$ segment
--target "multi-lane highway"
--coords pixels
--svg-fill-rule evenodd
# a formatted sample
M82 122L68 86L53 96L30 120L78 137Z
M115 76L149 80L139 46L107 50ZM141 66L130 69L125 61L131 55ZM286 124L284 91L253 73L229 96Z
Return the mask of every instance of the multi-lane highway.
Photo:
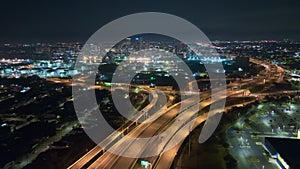
M92 164L89 168L118 168L121 166L127 168L131 168L136 164L137 160L136 158L131 158L119 156L109 152L120 151L133 151L132 153L138 156L142 153L149 152L150 150L157 149L158 155L162 150L162 148L165 148L167 143L168 143L170 138L165 137L163 142L159 145L160 149L154 147L150 144L144 145L135 144L134 142L128 142L127 138L122 139L118 142L111 148L112 150L106 152ZM198 106L199 105L193 101L196 100L192 97L188 99L171 107L165 112L162 111L155 114L151 118L156 117L156 120L152 120L152 123L146 123L138 126L131 132L127 135L133 138L138 138L150 137L159 134L160 131L164 131L168 125L174 123L174 118L178 115L181 104ZM195 109L195 107L191 106L179 115L187 115L190 117L178 117L177 119L189 118L199 109ZM211 104L209 92L205 93L201 103L200 104L200 108L203 108ZM172 126L175 134L184 124L180 123L176 126ZM237 92L230 89L228 89L228 96L236 93ZM81 159L81 161L85 161L87 163L90 159L86 157ZM148 147L148 150L143 150L138 147ZM147 154L142 154L142 156L147 156ZM218 98L219 100L223 98ZM169 135L172 136L172 134Z
M210 96L210 92L204 92L205 97L202 97L201 104L195 103L193 96L176 104L164 111L158 111L149 119L154 118L151 122L139 125L116 143L110 147L109 151L104 152L101 156L91 163L91 159L95 157L93 153L91 158L88 153L80 159L80 163L76 162L69 168L81 168L83 164L92 163L88 168L94 169L99 168L134 168L141 159L132 157L137 157L144 156L144 159L149 161L157 168L168 168L172 163L179 146L168 149L171 141L177 139L183 140L196 125L201 123L207 119L207 114L200 115L195 122L191 129L191 125L184 123L178 123L178 125L173 125L182 118L191 119L193 114L198 110L194 107L199 105L201 109L211 104ZM232 87L239 86L239 87L243 86L248 87L263 84L272 77L268 73L284 75L281 68L277 66L275 72L272 66L272 70L269 65L265 64L265 70L264 75L251 80L243 80L231 83L227 87L227 93L226 97L237 93L238 92L243 92L243 90L232 90ZM167 130L167 129L172 124L172 130L174 133L161 138L160 144L152 144L151 140L148 142L141 144L137 139L133 140L129 138L146 138L153 137ZM190 106L183 110L183 112L179 112L179 108L183 103ZM153 151L160 155L151 157ZM255 60L253 60L258 64L264 64ZM159 153L164 151L162 150L169 150L164 153ZM215 109L216 113L222 111ZM99 151L103 149L94 147ZM116 155L117 154L126 154L122 156ZM226 98L219 98L216 100L221 100ZM130 153L130 157L126 156ZM189 117L184 117L185 114ZM81 165L76 165L76 163Z
M135 166L139 159L119 156L114 154L121 154L120 150L121 151L130 151L137 156L144 152L148 152L148 150L143 151L142 147L144 148L148 147L151 149L155 149L151 144L144 145L142 146L133 142L128 142L125 137L119 141L108 151L104 153L88 167L90 168L120 168L122 165L122 168L131 168ZM159 111L149 118L156 118L155 120L151 119L152 123L143 123L130 132L127 136L133 138L140 138L151 137L158 134L162 131L164 131L166 127L173 123L179 112L180 107L182 102L186 105L194 105L198 106L198 104L194 102L195 98L191 97L190 98L172 106L166 111ZM91 161L94 157L103 150L97 146L77 161L71 166L68 168L81 168ZM200 105L199 105L201 109L211 104L210 97L210 92L204 92L202 98ZM163 142L159 145L160 149L156 149L156 152L161 152L171 138L165 138ZM181 115L191 115L196 113L192 111L196 111L200 109L195 109L195 107L191 107L185 111L187 112L181 113ZM179 124L173 128L174 132L175 133L185 124ZM236 93L238 91L232 91L229 87L228 92L228 96ZM117 152L118 153L109 153L112 152ZM176 119L184 118L180 117Z

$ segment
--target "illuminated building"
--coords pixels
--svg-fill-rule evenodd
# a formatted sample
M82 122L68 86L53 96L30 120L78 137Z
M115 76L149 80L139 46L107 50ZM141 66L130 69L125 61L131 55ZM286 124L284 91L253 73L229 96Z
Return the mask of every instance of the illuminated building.
M279 138L275 138L267 137L266 136L264 145L267 151L270 153L271 157L275 159L278 165L283 169L296 169L300 168L300 163L299 158L300 160L300 152L299 154L300 146L300 141L299 139Z

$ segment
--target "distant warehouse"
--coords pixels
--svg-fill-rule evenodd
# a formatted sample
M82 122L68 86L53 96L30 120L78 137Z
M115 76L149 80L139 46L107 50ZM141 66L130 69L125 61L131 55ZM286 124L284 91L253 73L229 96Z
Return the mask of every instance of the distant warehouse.
M277 138L267 137L266 136L264 145L267 150L270 154L276 161L279 166L283 169L300 169L300 139L281 138Z

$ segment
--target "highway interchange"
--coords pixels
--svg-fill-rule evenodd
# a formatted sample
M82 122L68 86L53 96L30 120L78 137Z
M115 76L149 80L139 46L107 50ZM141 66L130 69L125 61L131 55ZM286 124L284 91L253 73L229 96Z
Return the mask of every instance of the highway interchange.
M195 103L194 100L195 94L193 94L188 98L168 108L160 109L152 115L143 123L137 126L126 135L124 136L120 133L108 142L110 143L117 138L119 139L112 145L110 145L108 150L104 150L97 146L74 163L68 168L89 168L93 169L100 168L136 168L140 166L140 160L146 160L151 163L151 168L169 168L171 165L183 140L188 136L189 132L208 118L207 113L201 114L196 118L192 115L198 112L198 105L200 110L212 104L211 99L210 91L206 91L201 93L200 92L201 98L200 103ZM284 73L281 67L262 62L257 60L251 59L252 63L260 64L265 67L265 72L261 72L261 76L248 80L249 79L235 81L227 85L227 96L218 98L219 101L225 99L230 96L239 93L244 93L248 87L264 84L275 77L279 77L279 79L283 79ZM172 125L172 134L168 135L163 135L159 144L154 141L143 142L137 141L140 139L157 136L167 130L169 125ZM181 104L191 105L181 112L179 110ZM168 146L174 140L180 140L176 146ZM215 114L225 111L223 109L219 110L215 109ZM182 118L186 118L185 123L179 121ZM142 157L144 158L131 158L132 156ZM238 86L238 89L232 89L237 86ZM149 105L154 106L155 102ZM152 122L147 123L148 119ZM130 139L132 138L140 138L138 139ZM152 155L153 153L160 155ZM243 86L244 89L239 89ZM154 100L159 99L154 97ZM119 135L123 136L120 139ZM123 154L121 156L116 154Z

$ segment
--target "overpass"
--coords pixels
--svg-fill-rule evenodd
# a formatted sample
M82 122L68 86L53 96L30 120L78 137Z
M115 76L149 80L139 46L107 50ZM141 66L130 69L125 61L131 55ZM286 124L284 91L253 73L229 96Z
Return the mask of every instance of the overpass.
M179 137L184 138L190 133L188 131L192 130L196 126L200 124L208 118L207 114L202 114L197 118L195 123L191 129L189 123L185 124L180 124L173 129L174 133L168 138L164 138L161 144L156 147L151 146L151 142L147 144L143 145L136 144L135 142L128 142L127 137L122 138L116 142L110 147L110 151L104 151L100 148L94 147L104 153L101 156L91 163L91 158L87 155L88 153L76 162L78 164L73 164L68 168L78 168L87 167L92 169L95 168L134 168L136 165L139 159L115 155L115 154L110 152L117 152L121 153L124 152L129 151L137 156L139 155L143 155L147 156L147 154L142 154L154 150L152 151L156 151L161 152L168 147L168 144L173 140ZM143 123L135 128L130 132L126 135L131 137L136 138L150 137L158 134L165 130L170 124L174 123L180 119L180 116L189 115L193 114L195 110L194 108L199 105L201 109L211 104L209 93L209 91L202 93L207 96L200 100L200 104L198 103L193 103L193 97L183 100L179 103L172 106L165 111L158 111L149 118L155 117L151 123ZM166 152L148 159L152 163L154 168L164 168L171 164L180 146L179 146ZM269 76L268 78L264 77L260 77L255 79L251 81L243 81L230 83L228 86L227 93L228 93L226 97L236 94L238 92L244 92L244 90L232 90L232 87L237 86L253 86L262 84L265 81L262 79L267 79L272 78ZM181 112L178 112L179 108L182 103L186 103L192 105L185 109ZM215 113L222 111L215 109ZM273 69L266 69L267 72L269 72ZM225 99L227 98L219 98L219 100ZM163 162L167 160L169 158L168 162ZM90 166L86 166L89 162ZM281 72L277 67L278 72Z

